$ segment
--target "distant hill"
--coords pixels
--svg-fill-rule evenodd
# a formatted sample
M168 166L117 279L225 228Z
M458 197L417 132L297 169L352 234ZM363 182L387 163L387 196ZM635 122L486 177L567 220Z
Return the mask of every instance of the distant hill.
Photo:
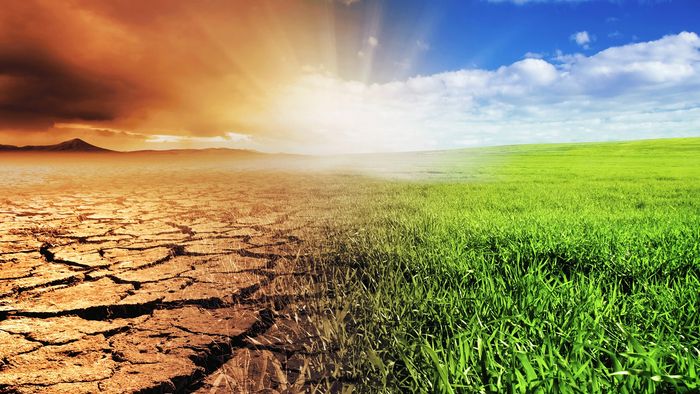
M154 158L171 156L173 157L209 155L220 155L224 157L249 158L269 156L266 154L253 150L222 148L188 149L152 150L122 151L111 150L99 147L86 142L78 138L76 138L53 145L32 145L24 146L4 145L0 144L0 152L23 152L76 153L106 153L125 154L134 157L144 157L149 156Z
M0 145L0 151L10 151L33 152L115 152L110 150L92 145L80 139L73 139L53 145L33 146L26 146Z

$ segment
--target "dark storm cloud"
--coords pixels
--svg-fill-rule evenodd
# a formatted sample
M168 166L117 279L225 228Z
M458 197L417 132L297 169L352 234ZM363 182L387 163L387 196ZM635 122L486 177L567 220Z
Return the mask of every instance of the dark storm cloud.
M338 62L335 33L350 30L350 24L336 24L334 9L352 10L336 1L280 0L209 0L205 1L169 0L136 1L112 0L3 0L0 5L0 142L20 145L58 142L77 133L91 133L112 149L133 148L133 140L159 141L168 136L225 140L230 135L243 134L262 139L273 137L285 139L276 124L270 124L269 108L277 106L284 88L291 85L311 69L335 69ZM128 134L98 133L97 130L121 130ZM355 59L355 49L348 52Z
M118 102L123 99L123 83L117 80L107 79L88 70L83 70L67 64L39 48L30 48L21 50L0 48L0 79L2 83L0 93L0 118L16 127L49 127L55 122L66 121L102 121L113 120L119 107Z

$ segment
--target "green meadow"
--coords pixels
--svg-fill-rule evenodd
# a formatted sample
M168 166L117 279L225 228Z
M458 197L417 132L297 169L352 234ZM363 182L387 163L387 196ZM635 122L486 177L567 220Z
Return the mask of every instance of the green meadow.
M433 155L434 168L424 167L411 179L353 177L345 192L336 194L329 217L324 258L335 305L341 353L349 369L361 378L356 383L359 391L386 392L551 392L574 393L607 392L698 392L700 383L700 138L625 142L514 146L456 151Z

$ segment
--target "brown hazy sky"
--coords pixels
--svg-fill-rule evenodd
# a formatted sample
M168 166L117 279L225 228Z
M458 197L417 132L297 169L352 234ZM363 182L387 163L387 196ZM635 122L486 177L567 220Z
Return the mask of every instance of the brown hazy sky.
M185 1L9 0L3 2L0 11L0 144L33 144L52 143L76 136L112 149L134 149L168 147L236 145L273 150L286 148L278 143L285 132L266 120L271 105L283 94L281 89L310 68L338 69L339 56L338 36L355 37L350 23L336 22L337 8L349 8L348 1L308 0L295 1L257 0ZM289 136L290 144L303 142L301 134Z

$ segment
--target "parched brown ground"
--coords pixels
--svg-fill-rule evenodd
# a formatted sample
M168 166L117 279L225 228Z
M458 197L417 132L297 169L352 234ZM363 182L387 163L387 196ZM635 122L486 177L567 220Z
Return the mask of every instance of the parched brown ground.
M100 164L90 169L53 164L37 167L26 165L1 169L0 193L0 393L102 393L196 392L200 393L333 391L339 388L327 371L334 370L332 348L322 337L312 303L319 297L306 261L305 235L313 225L313 216L304 205L304 193L299 192L299 178L218 168L138 167Z

